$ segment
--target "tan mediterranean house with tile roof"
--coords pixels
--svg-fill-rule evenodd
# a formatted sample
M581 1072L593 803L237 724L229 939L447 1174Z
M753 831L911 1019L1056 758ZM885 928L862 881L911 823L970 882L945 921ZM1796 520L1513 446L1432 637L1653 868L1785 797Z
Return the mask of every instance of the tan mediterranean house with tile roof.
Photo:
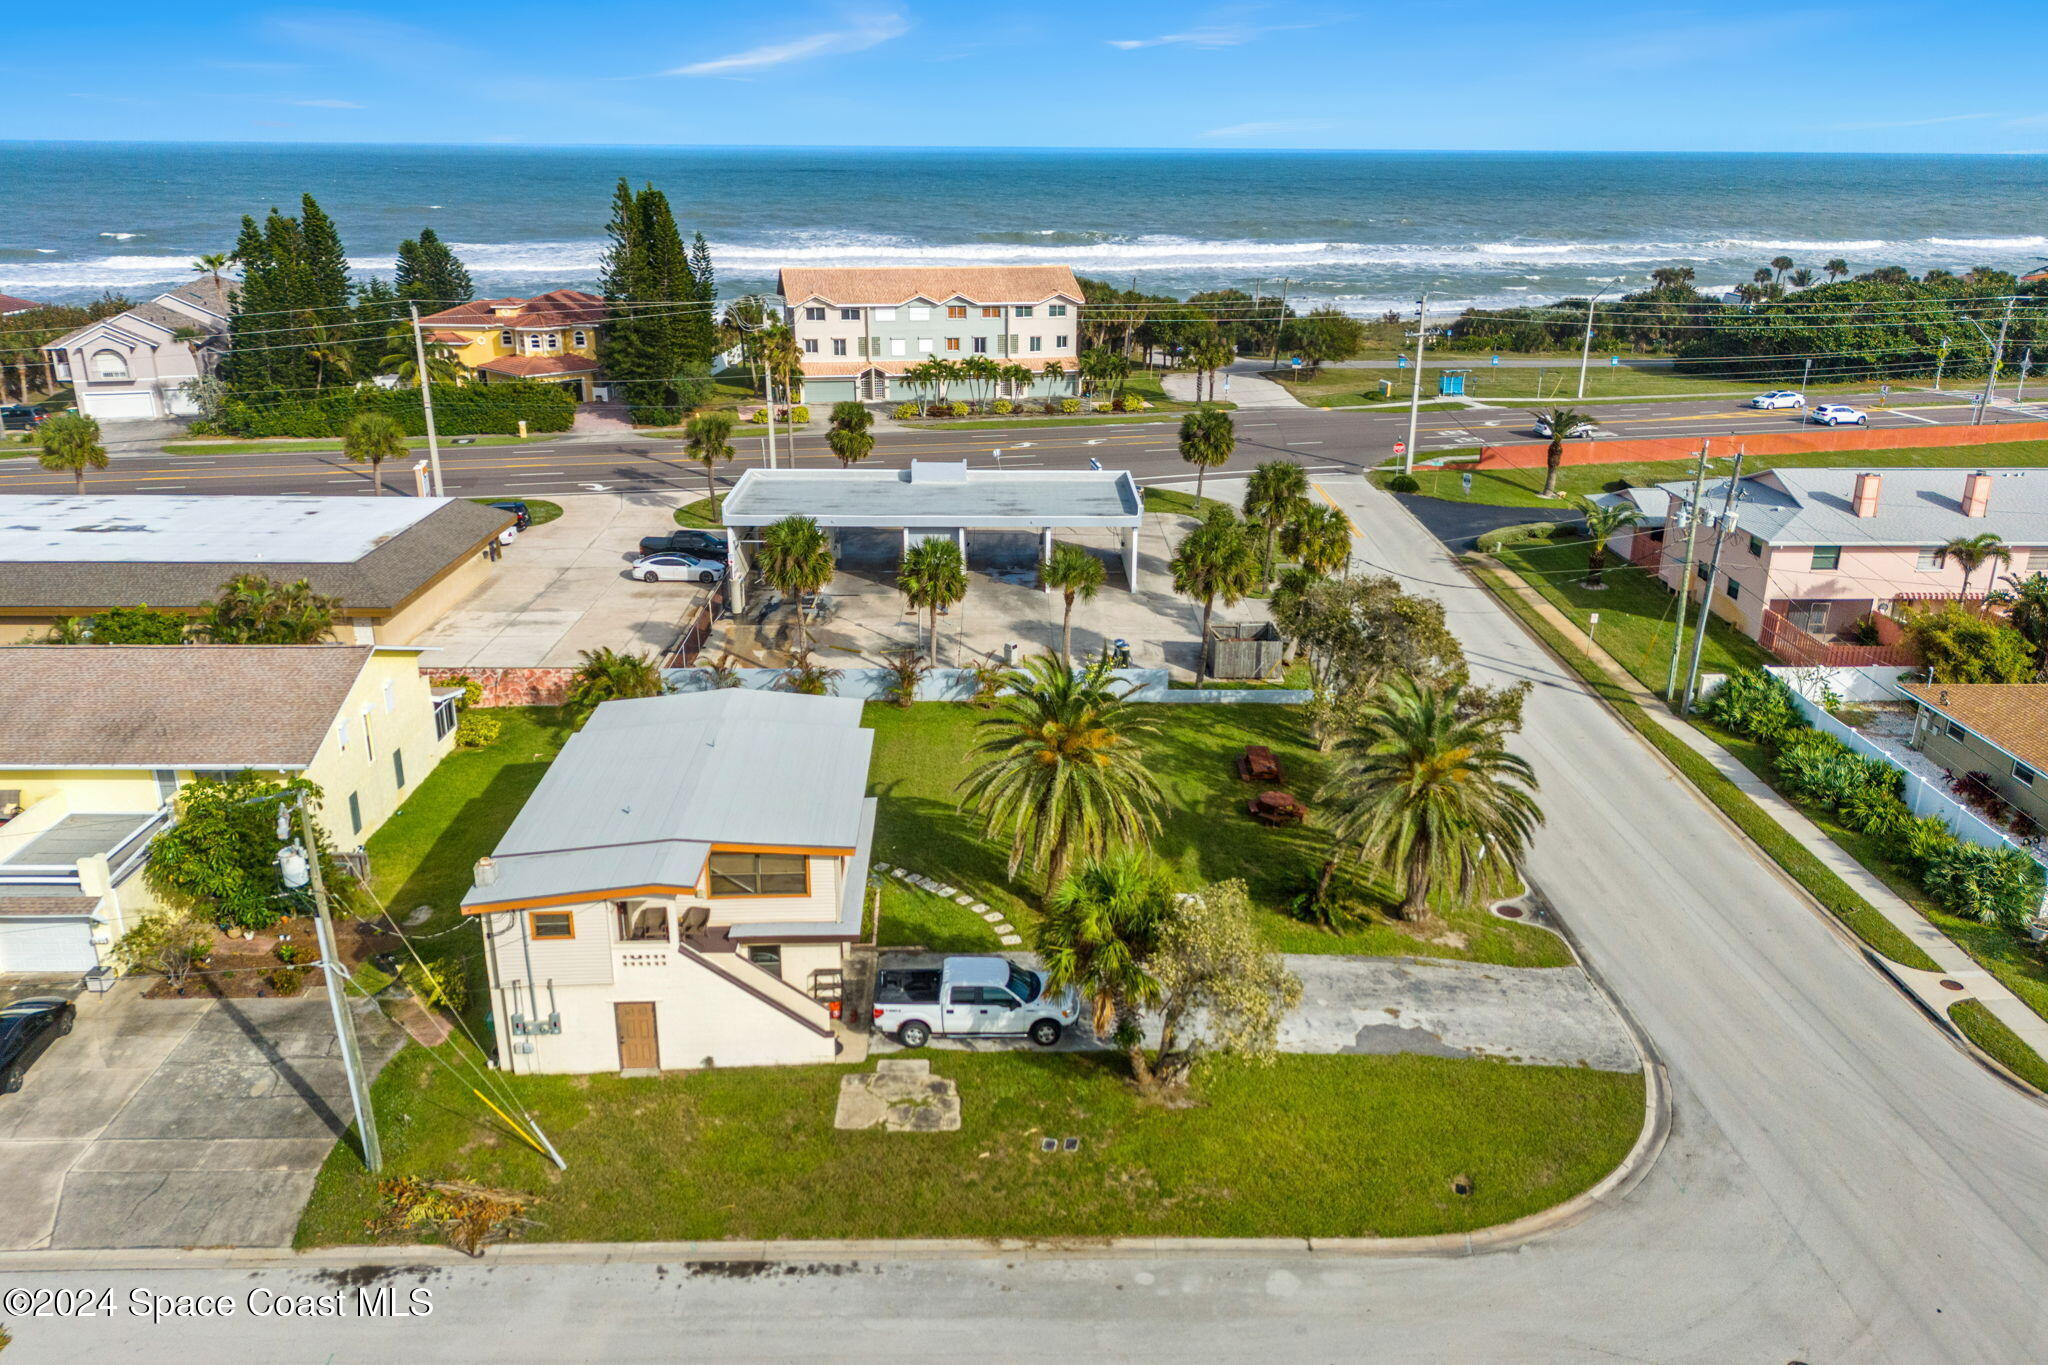
M1029 369L1033 380L999 387L996 397L1064 397L1078 394L1078 325L1083 293L1071 269L1064 266L986 267L784 268L778 283L802 358L803 400L814 405L850 399L873 402L932 396L905 383L904 372L935 357L958 361L977 356ZM1048 363L1060 367L1058 379L1044 373Z
M433 688L419 669L419 649L338 645L0 646L0 780L0 971L89 972L136 916L156 906L140 875L152 837L175 817L175 793L197 777L249 770L273 776L305 776L325 795L316 817L339 849L355 850L411 795L454 744L458 691Z
M1999 796L2048 831L2048 683L2012 684L1901 683L1899 689L1919 705L1911 744L1957 778L1972 773L1986 774Z
M420 318L435 340L445 345L483 381L521 379L555 384L572 392L580 403L604 396L598 352L599 332L608 312L602 297L575 289L560 289L529 298L512 297L468 302Z

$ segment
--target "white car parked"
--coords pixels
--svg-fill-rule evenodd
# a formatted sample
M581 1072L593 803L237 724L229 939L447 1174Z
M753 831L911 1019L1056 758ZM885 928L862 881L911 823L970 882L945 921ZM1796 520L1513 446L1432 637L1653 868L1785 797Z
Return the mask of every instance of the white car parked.
M1831 426L1848 425L1868 426L1868 413L1845 404L1823 404L1813 409L1808 415L1807 421Z
M635 560L630 571L631 576L644 582L679 581L709 584L721 581L725 572L725 565L717 560L671 552L645 556Z
M1566 439L1581 439L1590 438L1596 434L1596 425L1588 420L1577 423L1564 433ZM1547 416L1539 415L1535 417L1533 429L1536 435L1543 438L1550 438L1553 434L1552 427Z
M1757 396L1749 400L1748 407L1755 409L1777 410L1782 409L1802 409L1807 405L1804 395L1795 391L1779 390Z

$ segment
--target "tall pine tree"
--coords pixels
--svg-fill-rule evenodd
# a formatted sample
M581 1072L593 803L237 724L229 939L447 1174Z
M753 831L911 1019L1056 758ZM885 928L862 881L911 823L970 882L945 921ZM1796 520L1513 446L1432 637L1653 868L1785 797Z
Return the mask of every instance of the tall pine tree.
M693 368L700 368L708 375L719 346L717 324L715 318L716 291L714 271L708 243L700 230L694 234L690 255L690 266L693 288L693 300L700 307L688 315L689 329L687 357Z
M608 316L600 337L599 355L606 376L628 404L638 407L659 405L655 398L643 396L646 381L658 369L646 332L646 310L635 306L650 296L651 289L646 268L640 208L629 184L622 176L615 190L605 249L601 262L601 290L608 305Z
M709 247L699 233L687 248L665 194L648 184L636 193L622 177L615 190L601 285L611 310L603 333L601 356L608 379L618 385L638 422L654 423L678 420L684 400L700 394L703 376L716 349L716 332L708 307L712 294Z
M302 217L292 218L273 208L261 224L245 215L235 250L244 275L231 317L229 350L219 375L232 398L258 404L305 400L320 388L351 381L356 350L351 284L346 254L332 222L309 195L302 197Z
M475 297L474 285L464 264L431 228L423 228L417 240L407 239L399 245L394 281L398 297L418 301L435 311L469 301Z

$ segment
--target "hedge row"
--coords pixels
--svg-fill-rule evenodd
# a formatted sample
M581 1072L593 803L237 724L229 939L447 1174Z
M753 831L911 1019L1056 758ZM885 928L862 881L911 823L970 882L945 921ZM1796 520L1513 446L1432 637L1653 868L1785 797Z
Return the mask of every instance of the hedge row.
M1709 721L1770 748L1780 787L1796 800L1834 812L1846 826L1882 840L1897 861L1913 873L1932 902L1960 917L2019 931L2042 902L2044 871L2032 858L2014 848L1993 849L1958 839L1938 816L1915 816L1902 800L1903 773L1880 759L1859 755L1841 740L1808 726L1800 716L1786 684L1775 675L1754 669L1734 674L1709 696L1703 709Z
M306 437L339 436L353 417L362 412L380 412L397 420L409 436L425 436L426 426L419 390L354 387L332 390L305 401L256 405L230 398L222 407L220 427L244 437ZM516 434L523 419L531 433L568 431L574 422L576 400L568 391L552 385L525 381L433 386L436 427L442 435Z

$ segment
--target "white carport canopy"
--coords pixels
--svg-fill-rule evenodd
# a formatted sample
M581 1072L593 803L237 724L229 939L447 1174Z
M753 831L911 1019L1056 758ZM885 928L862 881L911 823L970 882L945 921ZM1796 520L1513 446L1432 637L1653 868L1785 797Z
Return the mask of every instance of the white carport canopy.
M970 530L1034 530L1040 533L1041 557L1049 555L1054 528L1120 530L1124 563L1131 590L1138 590L1137 545L1144 518L1142 492L1128 470L1035 471L968 468L967 463L915 461L905 470L747 470L723 504L722 521L734 530L759 529L791 516L809 516L822 528L890 529L903 531L906 544L938 535L959 536Z

